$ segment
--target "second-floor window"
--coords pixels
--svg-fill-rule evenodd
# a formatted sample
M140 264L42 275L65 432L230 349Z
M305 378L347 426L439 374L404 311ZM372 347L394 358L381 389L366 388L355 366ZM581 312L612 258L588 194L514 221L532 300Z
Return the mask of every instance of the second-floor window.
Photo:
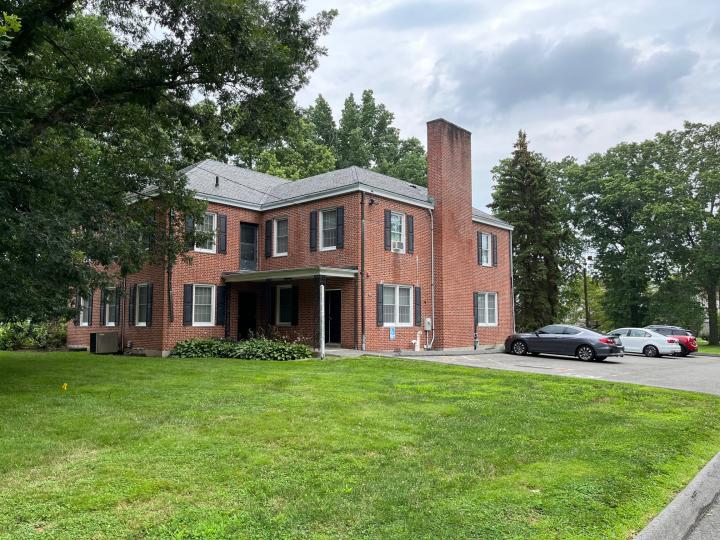
M394 252L405 253L405 214L396 212L391 212L390 217L390 230L391 250Z
M273 220L273 256L284 256L288 254L289 233L288 224L288 218L277 218Z
M201 222L197 223L195 227L196 231L204 233L211 233L211 237L205 241L195 245L195 251L211 253L216 253L217 216L215 213L205 213Z
M328 250L335 249L337 245L337 209L332 209L328 210L324 210L319 213L320 228L320 250Z
M491 234L485 233L481 233L480 237L481 239L480 253L481 255L481 266L492 266L491 253L491 246L492 238Z

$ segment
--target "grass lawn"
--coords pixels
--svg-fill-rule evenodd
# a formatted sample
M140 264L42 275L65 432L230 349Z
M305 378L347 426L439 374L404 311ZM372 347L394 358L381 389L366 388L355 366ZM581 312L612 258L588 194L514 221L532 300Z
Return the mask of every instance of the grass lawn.
M486 370L374 357L281 363L210 359L186 360L91 356L84 353L0 353L0 538L104 538L115 537L180 538L625 538L645 525L703 466L720 447L720 397L588 380Z
M698 339L699 354L705 353L720 354L720 346L710 346L706 340Z

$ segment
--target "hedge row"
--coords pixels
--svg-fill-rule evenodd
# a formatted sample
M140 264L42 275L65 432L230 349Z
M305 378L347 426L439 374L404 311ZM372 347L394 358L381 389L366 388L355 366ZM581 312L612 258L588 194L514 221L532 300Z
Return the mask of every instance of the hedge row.
M209 357L232 358L255 360L265 360L286 361L307 358L311 356L311 349L306 344L274 340L260 337L237 342L233 341L214 339L192 339L177 343L170 353L170 357L183 358L194 358Z

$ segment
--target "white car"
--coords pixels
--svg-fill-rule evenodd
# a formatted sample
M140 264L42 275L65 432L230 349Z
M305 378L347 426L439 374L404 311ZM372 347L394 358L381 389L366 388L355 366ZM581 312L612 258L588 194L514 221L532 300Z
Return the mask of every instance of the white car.
M679 340L671 336L665 336L651 329L639 328L619 328L607 334L614 337L619 337L624 347L625 352L640 353L648 357L656 357L664 355L680 355L681 351Z

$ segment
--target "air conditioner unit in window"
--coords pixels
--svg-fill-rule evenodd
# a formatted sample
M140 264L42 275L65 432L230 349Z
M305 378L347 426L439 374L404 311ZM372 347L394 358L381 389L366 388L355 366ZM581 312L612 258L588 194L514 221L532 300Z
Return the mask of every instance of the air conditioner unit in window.
M391 248L393 252L400 252L404 251L404 242L398 241L393 241L392 244Z
M90 353L105 354L117 353L119 349L119 338L117 332L94 332L90 334Z

